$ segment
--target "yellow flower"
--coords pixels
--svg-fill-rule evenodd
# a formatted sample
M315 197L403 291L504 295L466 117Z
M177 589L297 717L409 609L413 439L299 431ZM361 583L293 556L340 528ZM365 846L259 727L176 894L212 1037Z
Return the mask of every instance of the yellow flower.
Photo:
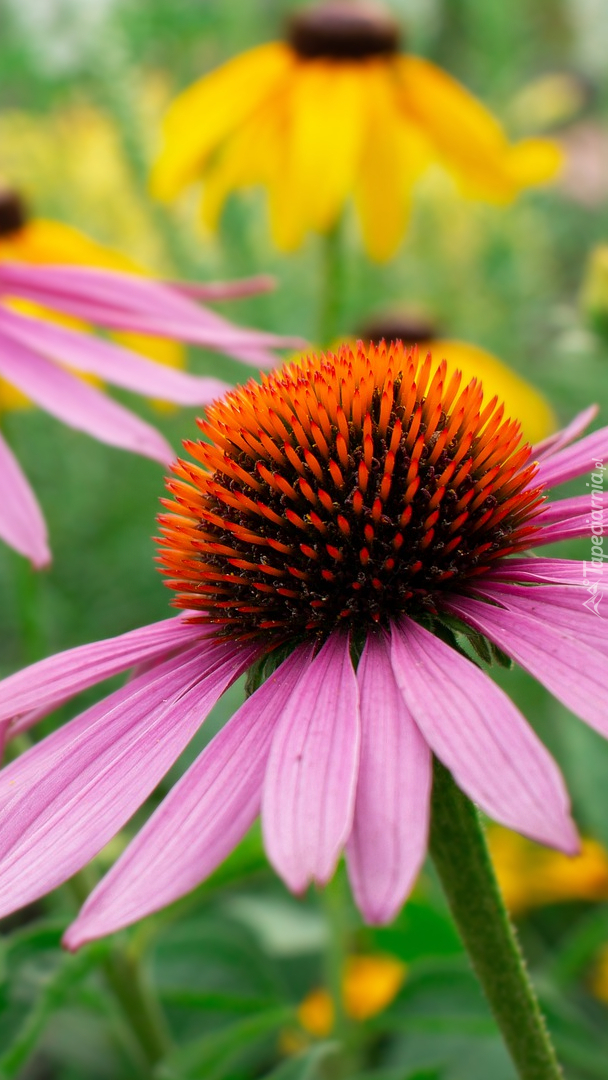
M524 187L551 179L560 167L561 155L554 142L530 138L512 146L496 119L454 79L425 59L398 53L399 29L390 15L374 4L330 0L297 13L290 21L287 41L265 44L238 56L186 89L171 105L164 123L164 146L152 175L152 193L168 201L194 180L204 179L203 217L214 228L229 192L260 183L269 189L271 226L275 244L286 251L296 249L309 229L326 233L336 221L349 195L354 196L367 252L378 261L391 257L406 229L413 184L432 162L449 170L464 194L492 202L507 203Z
M448 366L448 376L452 370L459 369L463 374L463 384L476 377L482 382L486 401L495 395L504 403L506 414L519 419L524 437L531 445L541 441L557 429L557 420L549 404L540 392L495 356L474 344L436 337L432 327L425 317L406 311L386 314L376 318L365 327L361 334L364 340L402 340L406 344L417 344L422 353L430 351L437 361L446 359Z
M608 899L608 853L596 840L583 839L580 855L571 858L536 844L509 830L494 826L488 832L489 846L506 905L512 914L519 915L533 908L571 900L604 901ZM606 959L604 983L608 1001L608 958Z
M94 241L71 226L60 222L42 219L29 219L20 196L10 189L0 189L0 261L12 261L38 265L53 264L87 266L110 270L139 273L144 271L127 257ZM146 335L113 332L112 337L123 344L159 362L176 367L183 366L183 349L172 341ZM27 400L20 392L0 379L0 411L27 406ZM36 313L57 322L74 327L83 326L79 321L22 301L13 304L21 310Z
M361 955L349 957L346 962L342 983L343 1004L346 1015L355 1022L361 1022L379 1014L393 1001L405 979L406 966L394 957L386 955ZM319 1038L327 1037L333 1029L335 1017L334 1005L329 991L324 988L317 988L310 992L302 1002L297 1013L300 1024L310 1034Z

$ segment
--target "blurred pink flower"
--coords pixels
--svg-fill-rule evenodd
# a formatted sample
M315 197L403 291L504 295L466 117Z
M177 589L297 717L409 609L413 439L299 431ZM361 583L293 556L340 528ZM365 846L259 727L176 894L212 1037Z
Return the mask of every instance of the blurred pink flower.
M227 383L215 378L197 376L156 363L122 346L46 319L22 313L15 305L24 301L113 330L133 331L193 343L222 352L255 366L270 367L277 361L268 348L287 343L274 336L240 328L188 299L188 294L200 298L221 299L267 287L268 278L220 285L171 287L140 276L72 266L38 266L0 261L0 377L44 410L69 425L105 442L168 464L174 455L170 446L157 430L78 376L91 375L128 390L182 405L204 405L227 390ZM0 538L41 568L50 561L46 527L40 507L19 464L0 434Z
M135 678L42 740L0 773L0 914L6 914L59 885L88 862L135 813L179 756L227 687L277 646L291 651L200 754L89 898L64 939L70 948L123 927L188 893L218 866L261 813L265 846L271 863L293 892L329 881L344 847L355 900L367 921L380 924L394 918L415 880L426 851L433 754L452 772L458 785L496 821L571 854L579 846L559 768L512 701L461 649L466 638L507 653L587 723L608 738L608 622L587 608L589 563L531 555L527 549L590 534L607 516L605 494L590 516L590 494L544 503L544 491L583 474L608 455L608 427L578 440L595 413L591 410L535 448L536 466L495 399L485 406L474 379L458 396L459 379L444 384L445 362L432 374L429 357L420 367L414 354L383 346L301 359L213 404L202 427L209 441L186 445L200 463L177 462L169 514L161 516L161 560L184 611L176 617L46 659L0 682L0 722L10 738L87 687L133 667Z

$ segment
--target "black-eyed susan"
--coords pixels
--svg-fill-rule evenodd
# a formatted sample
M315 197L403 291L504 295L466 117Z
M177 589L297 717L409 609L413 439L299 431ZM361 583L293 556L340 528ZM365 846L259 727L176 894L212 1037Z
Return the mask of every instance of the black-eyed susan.
M286 251L296 249L309 229L325 233L335 224L349 195L354 197L366 248L372 259L389 259L406 230L413 185L430 164L439 163L451 173L465 194L499 204L510 201L525 187L551 179L560 167L560 151L550 140L530 139L511 145L498 121L452 77L425 59L399 52L399 28L392 16L377 4L331 0L297 12L291 19L285 40L262 45L235 58L182 92L171 105L164 123L164 145L151 178L154 195L169 200L194 180L203 179L203 217L214 228L229 192L260 183L269 189L271 226L275 244Z

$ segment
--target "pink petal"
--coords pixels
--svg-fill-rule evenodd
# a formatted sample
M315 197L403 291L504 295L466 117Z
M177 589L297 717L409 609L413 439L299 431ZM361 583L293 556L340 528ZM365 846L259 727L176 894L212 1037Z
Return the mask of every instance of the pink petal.
M266 850L270 861L292 891L301 893L311 880L324 885L333 874L341 850L351 830L358 765L360 732L357 682L350 658L349 641L346 634L336 632L331 635L298 684L283 712L273 739L263 792L262 823Z
M608 526L608 510L601 509L601 518L592 518L589 510L578 516L573 516L563 521L557 520L552 524L542 527L542 522L538 519L541 526L538 532L529 539L527 546L531 549L551 543L592 536L592 527L598 525L605 530Z
M0 306L0 327L11 339L40 354L82 372L95 374L108 382L126 389L183 405L205 404L224 393L230 386L218 379L195 376L145 358L128 349L87 334L62 327L56 324L4 310Z
M274 290L277 283L275 278L270 275L261 274L255 276L223 282L206 283L175 281L168 280L163 283L181 295L200 300L214 301L241 298L268 292Z
M361 705L361 751L353 827L347 849L349 875L355 899L367 922L380 924L392 921L412 889L426 853L429 817L429 805L432 775L430 750L403 701L391 667L389 640L383 635L369 635L357 671Z
M524 581L554 583L563 583L582 584L586 574L596 573L598 565L578 560L524 557L526 558L510 558L497 562L490 572L484 574L484 580L503 579L509 581ZM604 577L608 576L608 571L604 571Z
M175 456L167 441L152 427L117 403L63 369L0 333L0 374L43 409L70 426L83 431L106 443L148 456L165 464L170 462Z
M181 615L142 627L115 637L73 648L42 660L0 681L0 721L16 718L35 709L42 716L83 690L138 664L161 658L174 651L187 648L198 639L203 643L209 632L202 625L186 622L187 615Z
M392 661L396 679L405 701L432 750L453 775L460 787L492 817L532 838L571 853L578 849L576 832L569 815L569 800L561 775L555 763L515 705L478 667L435 636L408 618L404 618L392 628Z
M587 617L588 612L581 607L581 628L579 641L572 633L552 624L552 609L548 604L544 618L535 618L518 612L505 610L470 598L450 596L444 606L478 629L527 670L571 710L604 736L608 738L608 669L603 661L607 651L603 647L600 659L588 638L591 625Z
M589 647L601 653L608 659L608 621L596 616L602 612L595 612L585 603L589 598L589 590L583 585L549 585L537 587L494 581L487 585L481 578L473 587L475 594L486 598L494 603L498 602L509 611L517 611L543 622L549 621L580 641L585 640Z
M302 339L278 337L272 334L236 327L220 316L195 304L166 285L143 276L91 268L64 266L33 266L4 262L0 268L0 291L26 298L94 323L112 328L174 338L226 352L248 363L258 366L273 366L277 358L267 351L267 347L298 347Z
M549 502L544 505L541 512L535 519L535 524L547 525L554 522L566 523L572 518L577 518L583 515L589 516L592 510L596 510L608 508L608 491L599 491L592 504L590 491L583 495Z
M191 739L223 691L243 672L252 660L253 650L218 642L205 657L197 647L175 657L115 693L36 746L13 764L23 763L20 770L13 770L14 797L2 807L0 833L0 913L6 914L46 893L71 876L98 852L143 803Z
M0 433L0 539L30 560L38 570L51 562L46 525L41 510L22 469Z
M541 461L538 472L534 478L534 487L541 483L551 488L583 474L594 472L597 461L605 461L608 456L608 427L604 427L592 433L571 446L549 455Z
M597 415L600 408L595 404L590 406L577 415L566 427L543 440L532 447L532 456L534 460L544 460L550 457L559 450L568 445L582 434Z
M264 684L251 696L213 740L167 796L112 869L94 891L65 937L65 945L74 949L92 939L115 931L170 903L191 890L208 876L240 841L259 813L263 779L275 725L300 677L304 675L313 651L303 646L296 650Z

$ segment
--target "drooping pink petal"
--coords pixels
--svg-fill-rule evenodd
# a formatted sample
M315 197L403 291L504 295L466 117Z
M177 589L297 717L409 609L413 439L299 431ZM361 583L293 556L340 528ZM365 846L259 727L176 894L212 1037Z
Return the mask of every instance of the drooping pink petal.
M589 516L593 510L599 510L608 508L608 491L598 491L594 497L588 492L584 495L548 502L543 507L541 512L535 519L534 523L544 526L556 522L567 523L570 519L578 518L582 515Z
M41 510L24 473L12 452L0 434L0 539L30 560L38 570L51 562L46 525Z
M538 473L534 479L534 486L541 484L552 487L586 473L593 473L596 467L596 463L601 460L605 461L608 456L608 427L604 427L583 438L574 444L549 455L540 462Z
M564 521L556 520L551 524L543 526L540 516L538 520L541 526L535 534L531 536L527 542L530 549L552 543L591 536L593 527L599 527L605 531L608 526L608 509L603 508L593 519L589 510L578 516L572 516Z
M502 579L509 581L525 581L551 583L579 584L583 583L586 575L591 574L602 576L602 567L589 561L562 559L521 557L499 560L484 576L484 580ZM608 583L608 569L604 569L603 578Z
M219 315L196 304L160 282L138 275L98 269L60 265L34 266L4 262L0 268L0 292L32 300L43 305L106 327L173 338L225 352L255 366L274 366L276 358L267 348L297 347L303 343L300 338L282 338L269 333L237 327Z
M195 282L166 280L163 284L184 296L201 300L213 301L242 298L271 291L276 287L277 281L272 275L261 274L246 278L234 279L230 281L203 283Z
M361 722L361 751L353 828L347 847L348 870L355 900L368 923L383 924L394 918L410 892L426 854L432 774L430 750L407 708L395 680L390 660L390 643L384 635L369 635L357 671L360 694Z
M589 648L595 651L600 650L605 658L608 641L608 619L597 618L601 611L594 612L588 604L589 590L583 585L548 585L536 587L496 581L487 584L481 579L472 586L476 595L484 597L494 603L498 602L510 611L518 611L542 622L549 620L553 626L558 626L579 641L585 640Z
M14 795L0 812L0 914L5 914L51 890L82 867L110 840L146 799L194 735L222 692L249 666L255 651L224 642L214 644L213 655L202 658L198 646L168 661L111 695L101 706L95 706L15 761L23 765L12 773Z
M259 813L263 779L275 725L299 679L304 676L312 655L312 648L300 646L245 703L212 741L167 796L112 869L94 891L64 939L68 948L76 948L88 941L127 925L168 904L188 892L206 878L240 841Z
M494 819L534 839L550 844L568 853L574 853L578 848L576 831L570 817L568 795L558 768L523 716L504 692L474 664L434 635L407 617L391 627L392 663L398 685L408 707L434 753L452 773L458 785Z
M360 729L357 681L350 658L349 640L346 634L334 632L312 662L287 703L274 734L263 790L262 822L265 845L270 861L292 891L299 893L312 881L325 885L333 873L341 850L351 830L359 754Z
M163 364L157 363L111 342L49 322L12 312L0 307L0 329L21 345L79 371L97 375L105 381L132 391L183 405L206 404L229 389L228 384L210 377L198 377Z
M559 450L568 445L584 432L599 412L599 407L595 404L590 406L577 415L566 427L546 438L532 447L532 458L539 461L547 459Z
M181 615L142 627L118 636L76 647L44 659L0 681L0 721L14 719L35 709L43 716L57 706L85 689L141 663L162 658L174 651L187 648L199 639L204 642L208 632L204 626L186 621L187 615Z
M147 456L166 464L173 460L174 454L169 444L154 428L107 396L55 364L16 342L0 331L0 375L42 408L65 423L106 443Z
M528 671L570 709L604 736L608 738L608 672L604 662L598 663L597 654L586 637L589 631L588 611L582 610L581 635L579 639L559 626L552 624L550 606L544 618L534 618L529 615L493 606L471 598L450 596L444 605L451 611L479 630Z

